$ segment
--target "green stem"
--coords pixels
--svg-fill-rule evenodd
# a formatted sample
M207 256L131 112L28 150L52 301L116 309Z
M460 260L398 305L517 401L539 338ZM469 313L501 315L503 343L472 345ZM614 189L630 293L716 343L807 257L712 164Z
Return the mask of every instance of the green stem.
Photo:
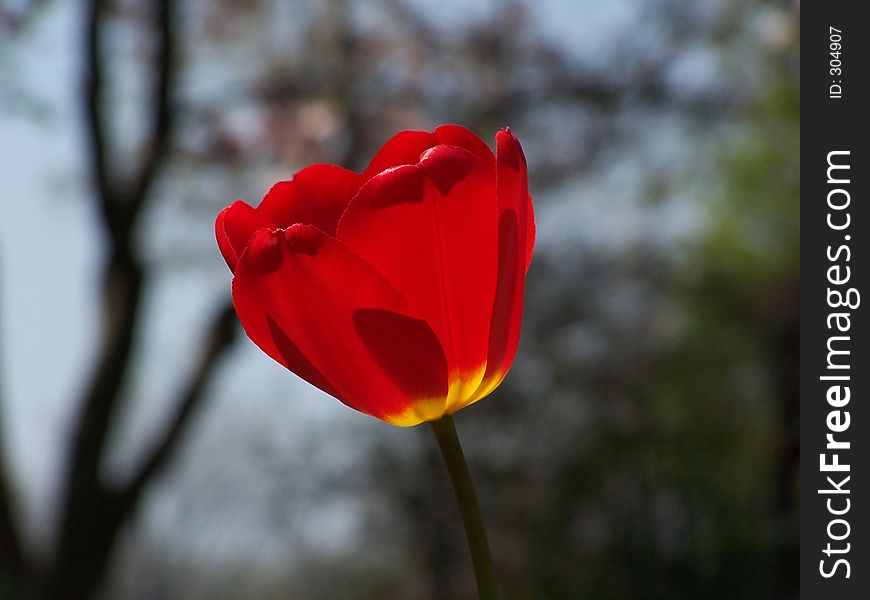
M486 533L470 474L451 415L445 414L440 420L430 422L450 476L457 499L471 554L480 600L497 600L498 596Z

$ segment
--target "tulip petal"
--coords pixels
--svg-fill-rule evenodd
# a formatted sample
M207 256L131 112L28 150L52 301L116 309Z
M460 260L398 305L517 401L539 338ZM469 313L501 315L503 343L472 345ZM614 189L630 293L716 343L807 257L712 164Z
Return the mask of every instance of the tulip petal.
M241 200L226 208L218 216L215 223L216 238L220 249L231 270L235 271L237 262L255 231L262 228L275 228L288 227L297 223L313 225L330 235L334 235L338 220L351 199L365 180L362 175L337 166L321 164L304 169L296 174L292 180L279 182L272 187L256 209Z
M492 311L487 366L481 385L468 403L474 402L484 397L496 388L505 377L514 359L520 338L525 276L533 249L535 232L531 200L528 190L528 178L525 158L518 140L507 128L497 133L497 174L499 217L498 262L498 282Z
M525 272L527 272L531 262L533 254L534 246L536 239L536 227L533 202L531 195L528 196L527 219L526 248L525 263Z
M494 154L487 144L468 128L453 124L446 124L438 127L432 132L416 130L408 130L400 132L391 138L374 157L365 171L364 176L368 179L389 168L404 165L412 165L417 163L424 152L430 148L440 144L444 144L463 148L476 155L490 168L495 172L496 160Z
M215 222L215 232L219 248L231 271L235 271L239 258L247 245L248 241L255 231L262 228L271 226L271 222L243 201L239 200L220 212Z
M353 312L353 322L360 339L379 365L403 393L410 398L424 398L439 394L440 402L438 418L443 414L444 400L447 390L442 384L446 381L447 366L444 352L436 336L425 321L388 310L377 308L362 308ZM430 387L430 382L437 382L437 387ZM404 340L401 344L396 340Z
M442 415L448 390L446 357L434 332L412 312L404 298L370 265L334 238L311 226L294 225L283 231L258 230L239 260L233 287L233 300L240 321L251 340L274 359L304 379L355 409L397 425L412 425Z
M439 143L438 139L430 132L414 130L406 130L398 133L385 143L373 158L364 172L364 176L367 180L389 168L404 165L414 165L418 163L422 154L427 150Z
M492 151L486 143L470 130L463 126L452 124L438 126L433 132L439 143L460 147L465 149L478 156L494 173L496 168L496 159Z
M294 175L293 180L276 183L267 193L258 209L265 214L276 227L288 227L297 223L313 225L329 235L334 235L339 218L351 200L365 180L361 174L333 165L317 164L306 168Z
M479 386L487 358L490 323L496 284L498 257L498 208L492 176L485 164L471 152L454 146L439 145L426 151L418 164L398 166L381 173L365 184L350 204L339 222L337 238L378 270L397 288L437 335L447 355L451 386L447 409L449 413Z

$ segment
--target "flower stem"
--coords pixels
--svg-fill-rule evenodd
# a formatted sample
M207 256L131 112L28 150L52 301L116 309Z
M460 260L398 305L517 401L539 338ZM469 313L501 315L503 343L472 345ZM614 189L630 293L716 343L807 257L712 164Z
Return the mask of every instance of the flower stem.
M498 596L487 537L475 492L468 468L451 415L446 414L440 419L430 423L447 467L459 506L471 554L480 600L497 600Z

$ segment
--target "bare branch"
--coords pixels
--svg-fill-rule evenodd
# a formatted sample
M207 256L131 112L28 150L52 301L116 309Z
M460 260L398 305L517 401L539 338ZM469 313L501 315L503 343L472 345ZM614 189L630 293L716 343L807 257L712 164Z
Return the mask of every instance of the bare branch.
M100 580L116 535L134 503L124 501L105 486L99 472L111 424L120 402L137 329L140 302L146 279L146 271L134 248L133 232L138 214L145 203L156 173L167 153L170 123L168 107L173 66L170 0L162 0L158 5L156 35L158 50L158 68L153 95L156 108L149 139L149 149L133 181L125 184L110 180L111 168L108 156L108 136L103 109L102 29L108 4L108 0L86 0L83 90L86 123L96 198L110 240L103 282L103 333L97 362L85 392L78 420L74 425L67 466L61 518L54 557L42 584L44 599L87 597Z
M127 369L135 335L139 304L146 274L133 248L132 231L138 213L145 201L156 171L165 156L169 134L168 101L172 79L172 38L169 0L159 3L157 35L159 62L154 97L157 108L150 138L150 150L133 185L124 193L109 180L110 167L107 154L107 138L101 104L103 88L101 58L101 34L103 14L107 7L106 0L89 0L85 56L84 90L91 155L91 167L94 175L98 200L112 243L103 282L104 322L101 352L95 371L87 388L80 420L76 426L68 491L68 512L74 515L75 495L82 494L87 497L99 489L98 471L107 435Z
M10 581L19 579L26 570L26 561L19 532L15 521L11 490L8 484L8 470L0 450L0 579L6 579Z
M156 5L156 13L157 59L156 78L152 99L154 107L151 126L152 131L145 156L130 188L127 209L128 221L134 221L145 202L156 172L168 153L172 120L171 91L174 85L175 73L175 37L172 30L173 18L172 11L173 3L169 0L160 0Z
M199 363L186 387L181 392L175 414L160 440L154 447L150 454L143 462L139 471L130 481L121 493L124 502L128 504L134 503L148 483L161 471L173 453L187 428L192 416L201 403L205 391L214 369L224 352L233 344L236 327L236 317L232 305L225 305L217 311L210 328L208 340L203 349Z
M0 580L17 581L23 578L28 569L27 559L17 522L11 483L11 473L6 462L3 429L3 410L2 397L0 397Z
M116 195L110 188L106 133L106 129L102 114L103 92L103 71L101 67L102 41L102 15L106 8L107 0L86 0L87 14L85 28L84 67L82 90L85 101L85 125L91 160L91 167L99 207L110 234L114 234L122 229L120 222L121 217Z

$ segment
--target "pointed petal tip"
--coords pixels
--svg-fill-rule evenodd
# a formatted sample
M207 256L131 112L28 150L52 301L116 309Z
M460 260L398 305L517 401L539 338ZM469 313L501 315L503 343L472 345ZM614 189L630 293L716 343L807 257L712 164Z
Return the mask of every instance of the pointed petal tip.
M509 126L503 126L496 134L496 138L497 142L508 141L519 143L517 136L513 132Z
M519 170L525 163L525 157L520 143L518 139L508 127L505 127L496 134L498 155L498 160L503 162L514 170Z

